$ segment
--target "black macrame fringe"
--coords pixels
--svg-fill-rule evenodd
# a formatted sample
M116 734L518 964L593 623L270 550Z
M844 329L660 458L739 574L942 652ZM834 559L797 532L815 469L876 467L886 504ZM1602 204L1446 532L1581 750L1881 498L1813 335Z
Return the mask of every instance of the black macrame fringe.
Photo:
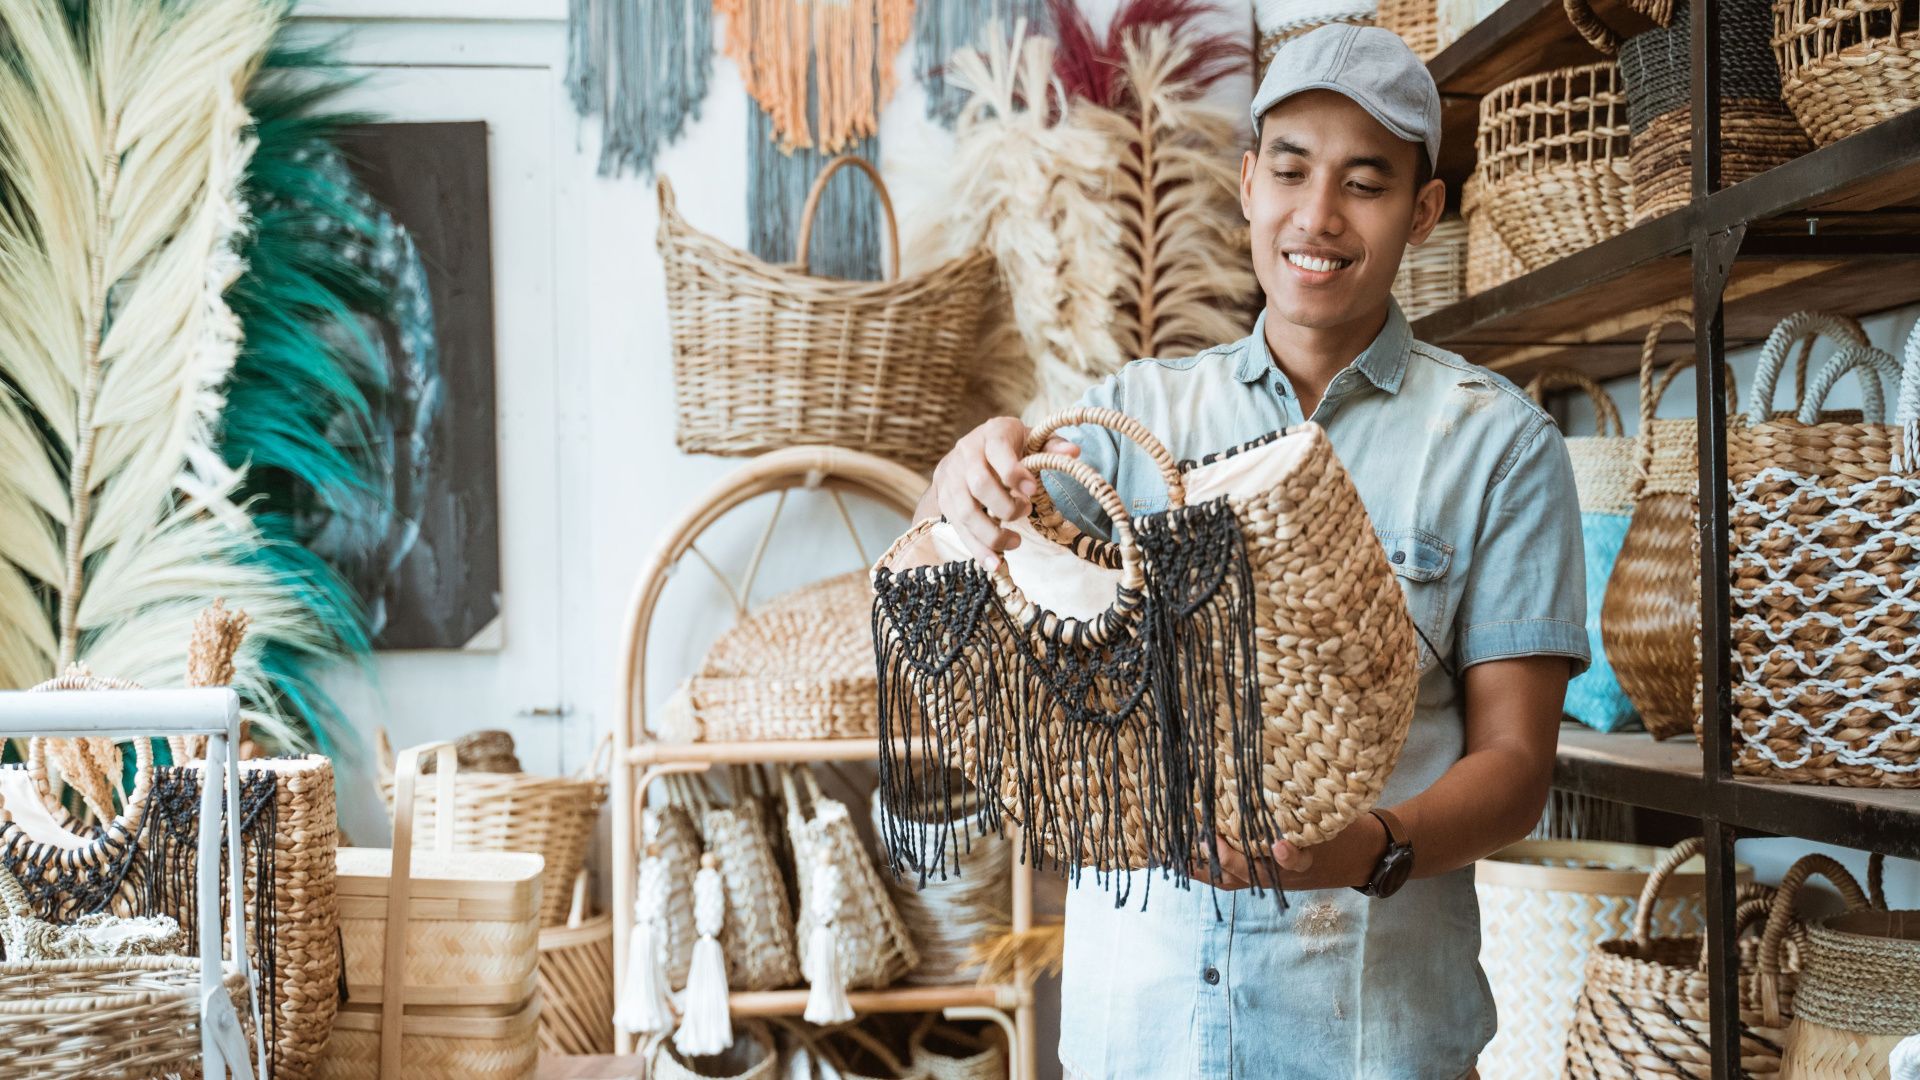
M100 913L143 914L127 910L126 897L140 895L148 871L139 857L137 838L115 822L95 825L78 834L93 843L92 858L82 859L63 849L29 842L16 822L0 822L0 862L21 884L33 916L57 924L66 924L86 915Z

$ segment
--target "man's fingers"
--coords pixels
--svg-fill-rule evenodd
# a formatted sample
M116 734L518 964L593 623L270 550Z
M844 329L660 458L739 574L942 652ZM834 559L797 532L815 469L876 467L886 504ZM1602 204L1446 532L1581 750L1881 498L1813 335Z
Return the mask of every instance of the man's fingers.
M1281 841L1273 846L1274 861L1284 870L1295 873L1302 873L1311 869L1314 860L1312 850L1300 848L1288 841Z
M1016 494L1024 499L1031 499L1039 490L1038 479L1021 462L1020 446L1015 442L989 438L985 443L984 448L987 463L1007 491Z
M979 468L969 472L965 479L969 495L992 517L1002 523L1013 521L1026 514L1025 501L1008 490L990 468Z
M1058 436L1052 436L1044 448L1047 453L1077 457L1081 448L1077 444Z

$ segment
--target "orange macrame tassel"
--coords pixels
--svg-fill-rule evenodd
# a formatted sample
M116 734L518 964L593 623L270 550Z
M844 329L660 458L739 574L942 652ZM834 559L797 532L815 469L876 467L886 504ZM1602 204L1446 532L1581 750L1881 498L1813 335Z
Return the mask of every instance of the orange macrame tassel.
M911 33L914 0L715 0L715 11L728 19L724 51L738 66L749 93L770 116L777 137L786 149L814 146L830 154L878 131L879 110L890 98L896 84L892 61ZM816 116L808 116L810 60L815 71Z

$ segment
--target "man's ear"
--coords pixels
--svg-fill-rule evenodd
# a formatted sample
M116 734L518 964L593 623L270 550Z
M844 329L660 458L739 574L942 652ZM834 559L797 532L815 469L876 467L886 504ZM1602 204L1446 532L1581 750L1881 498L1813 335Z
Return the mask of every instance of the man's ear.
M1251 221L1250 207L1252 195L1252 186L1259 158L1254 150L1244 151L1240 172L1239 197L1244 220Z
M1408 241L1412 245L1422 245L1438 223L1445 210L1446 187L1443 180L1435 178L1428 181L1416 195L1414 211Z

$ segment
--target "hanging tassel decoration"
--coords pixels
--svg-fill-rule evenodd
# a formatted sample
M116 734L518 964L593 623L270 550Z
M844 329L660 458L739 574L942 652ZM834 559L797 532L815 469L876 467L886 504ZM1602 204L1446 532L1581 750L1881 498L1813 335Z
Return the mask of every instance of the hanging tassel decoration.
M634 928L627 965L628 976L613 1019L621 1029L636 1034L654 1034L672 1030L675 1019L663 948L668 886L666 869L657 847L650 848L639 869Z
M696 929L700 936L695 945L683 1002L683 1015L673 1041L681 1053L693 1056L708 1056L726 1051L733 1043L725 958L718 938L724 927L726 910L725 890L715 855L705 854L694 883Z
M599 116L603 121L600 175L653 175L658 154L683 132L688 122L698 118L707 91L712 51L711 0L571 0L569 14L569 62L567 86L577 113L582 117Z
M771 117L776 137L784 149L816 147L832 155L878 131L879 113L894 91L893 59L910 35L914 0L714 0L714 11L728 19L724 51L739 67L748 92Z
M1001 30L1025 22L1044 35L1048 6L1045 0L917 0L914 11L915 72L926 93L926 116L951 130L969 95L964 87L951 85L947 78L951 56L962 49L1002 45Z
M814 869L811 882L813 923L808 944L806 975L810 985L803 1016L807 1022L818 1025L845 1023L854 1019L855 1015L847 996L846 978L839 959L838 916L844 896L844 882L839 868L831 863L822 863Z

